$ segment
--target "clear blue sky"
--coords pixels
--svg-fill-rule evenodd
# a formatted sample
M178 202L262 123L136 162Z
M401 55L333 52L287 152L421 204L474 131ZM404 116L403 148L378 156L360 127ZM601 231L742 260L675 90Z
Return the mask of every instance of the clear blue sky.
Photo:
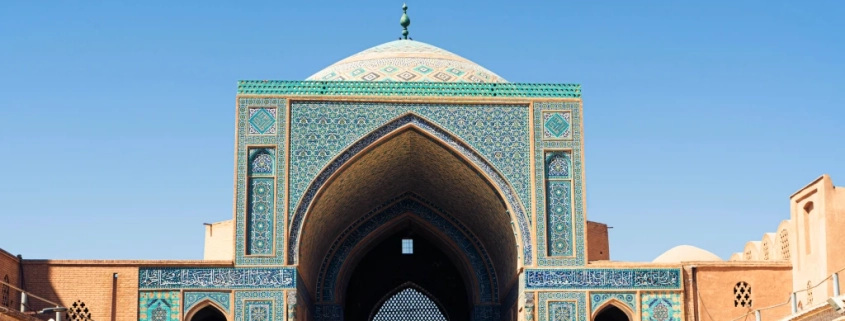
M602 1L464 1L429 0L408 2L412 37L467 57L513 82L581 83L584 98L588 216L611 226L612 259L648 261L675 245L689 244L705 248L726 259L788 218L788 196L825 172L833 176L834 182L845 186L845 19L845 3L838 1ZM301 80L337 60L400 36L401 1L147 1L131 3L120 1L2 1L0 15L0 247L26 258L112 259L200 259L203 253L203 224L232 218L233 151L236 81L240 79Z

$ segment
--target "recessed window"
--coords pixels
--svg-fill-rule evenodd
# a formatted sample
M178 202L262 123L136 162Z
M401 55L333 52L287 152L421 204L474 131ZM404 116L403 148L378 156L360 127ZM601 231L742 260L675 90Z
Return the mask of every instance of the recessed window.
M751 287L747 282L741 281L736 284L733 291L734 293L734 303L735 307L751 307L752 305Z
M413 254L413 239L402 239L402 254Z
M0 305L7 307L10 305L10 288L7 284L3 284L0 291L2 296L0 299ZM10 281L8 275L5 275L3 279L4 282L7 283Z

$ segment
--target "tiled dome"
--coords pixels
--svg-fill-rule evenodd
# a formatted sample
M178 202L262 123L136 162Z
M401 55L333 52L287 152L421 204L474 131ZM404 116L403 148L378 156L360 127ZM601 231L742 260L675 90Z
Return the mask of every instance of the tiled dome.
M429 82L464 82L503 83L508 82L494 73L462 57L437 47L417 41L409 40L396 40L363 51L340 61L326 68L306 79L316 81L366 81Z

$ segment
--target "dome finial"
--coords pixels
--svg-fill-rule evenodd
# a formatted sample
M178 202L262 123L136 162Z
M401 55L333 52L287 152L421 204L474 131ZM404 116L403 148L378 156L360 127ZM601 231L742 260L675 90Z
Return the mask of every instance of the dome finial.
M407 8L408 8L406 4L403 4L403 14L400 20L400 24L403 28L403 30L402 34L404 38L404 39L408 39L408 33L409 35L408 27L410 24L410 20L407 14Z

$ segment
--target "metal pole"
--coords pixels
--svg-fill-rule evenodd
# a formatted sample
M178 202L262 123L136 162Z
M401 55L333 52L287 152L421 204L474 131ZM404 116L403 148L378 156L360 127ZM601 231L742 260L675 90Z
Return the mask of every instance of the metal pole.
M755 313L755 317L756 321L761 321L761 312L760 310L756 310Z
M25 292L21 291L21 295L20 310L21 312L25 312L26 311L27 299L27 295Z
M833 274L833 288L834 296L839 296L840 294L840 286L838 272Z
M62 321L61 314L61 312L56 312L56 316L55 321ZM56 307L59 308L59 306ZM759 321L759 319L757 320Z
M796 314L798 312L797 305L797 294L796 292L792 292L791 297L791 306L792 314Z

